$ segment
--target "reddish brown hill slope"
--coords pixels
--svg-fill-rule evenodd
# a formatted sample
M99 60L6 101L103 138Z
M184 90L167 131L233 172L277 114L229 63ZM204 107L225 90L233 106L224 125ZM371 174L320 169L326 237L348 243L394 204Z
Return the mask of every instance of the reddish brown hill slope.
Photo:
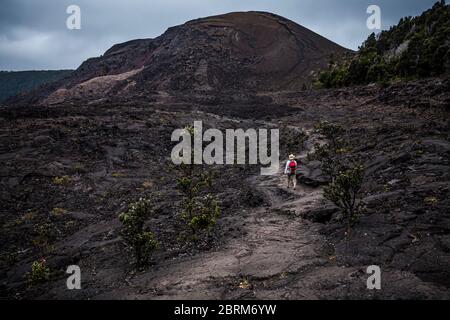
M331 53L337 57L345 54L348 50L289 20L269 13L259 12L238 12L194 20L179 26L170 28L162 35L154 39L135 40L113 46L103 56L85 61L71 77L55 86L44 88L34 100L44 101L52 104L74 99L91 100L138 95L154 90L218 90L227 89L264 90L297 89L310 82L312 72L327 65Z

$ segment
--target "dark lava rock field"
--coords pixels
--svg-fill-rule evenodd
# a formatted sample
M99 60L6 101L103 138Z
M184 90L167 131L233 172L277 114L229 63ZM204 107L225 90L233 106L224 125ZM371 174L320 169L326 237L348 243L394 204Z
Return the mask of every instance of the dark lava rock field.
M388 86L370 86L336 90L296 90L254 94L234 90L191 94L184 92L156 91L148 96L111 102L95 101L63 102L49 106L5 107L0 108L0 252L0 297L18 299L152 298L293 299L404 299L450 299L450 167L449 80L430 79ZM179 199L170 153L174 144L170 138L173 131L202 119L205 128L280 128L281 164L290 151L305 155L319 138L312 128L320 119L342 124L352 154L360 156L366 168L363 191L367 209L350 235L345 237L345 226L337 219L339 212L323 197L321 176L316 164L302 157L299 188L295 191L286 189L283 175L261 177L257 166L241 165L204 167L215 173L213 191L219 200L222 211L213 233L195 244L180 240ZM120 237L119 214L140 197L149 197L155 205L155 214L146 224L161 243L152 258L152 265L143 270L134 270ZM33 262L44 257L51 271L50 281L31 287L25 280ZM82 271L82 290L67 290L65 269L70 264L79 265ZM382 290L366 290L366 267L377 264L382 270ZM296 145L286 143L294 129L307 135Z

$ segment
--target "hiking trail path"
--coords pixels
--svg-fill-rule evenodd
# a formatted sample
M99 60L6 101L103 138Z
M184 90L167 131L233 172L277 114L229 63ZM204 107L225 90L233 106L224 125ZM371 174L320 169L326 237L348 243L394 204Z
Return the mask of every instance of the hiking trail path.
M312 188L298 183L296 190L287 188L287 179L283 173L285 162L281 161L278 175L266 176L253 176L247 182L264 194L267 204L243 215L242 223L244 230L242 237L232 239L212 251L201 253L193 257L183 258L165 262L153 276L148 274L137 275L131 279L130 287L140 287L139 294L129 288L123 288L124 292L114 292L123 298L143 299L148 298L174 299L319 299L318 288L323 286L324 273L336 274L336 266L330 265L331 254L327 248L326 240L318 231L320 225L301 218L302 213L319 205L323 201L323 192L321 188ZM301 163L309 151L307 147L297 157ZM315 138L308 132L308 140ZM304 145L313 145L313 140ZM324 267L328 265L330 269Z

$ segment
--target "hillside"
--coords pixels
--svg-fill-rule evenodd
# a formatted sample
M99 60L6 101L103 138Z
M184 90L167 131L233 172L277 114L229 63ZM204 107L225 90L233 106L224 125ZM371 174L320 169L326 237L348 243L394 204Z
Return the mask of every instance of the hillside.
M300 89L310 83L313 73L325 67L331 53L338 58L350 51L295 23L279 16L263 12L237 12L190 21L182 25L170 28L162 35L154 39L135 40L113 46L103 56L87 60L66 80L22 98L18 102L41 102L45 104L52 104L67 101L91 101L107 97L111 100L129 100L137 96L144 96L156 91L193 91L240 90L244 91L292 89Z
M444 0L438 2L430 9L424 12L419 16L402 18L397 25L392 27L388 30L382 31L379 35L371 34L361 47L355 57L344 62L331 61L329 70L321 73L318 84L325 87L337 87L366 84L374 82L384 82L401 79L406 80L449 75L450 71L450 5L446 5Z
M57 81L69 75L73 70L58 70L56 71L24 71L14 72L0 71L0 103L4 101L8 98L18 94L26 92L36 88L43 84L47 84L51 82Z

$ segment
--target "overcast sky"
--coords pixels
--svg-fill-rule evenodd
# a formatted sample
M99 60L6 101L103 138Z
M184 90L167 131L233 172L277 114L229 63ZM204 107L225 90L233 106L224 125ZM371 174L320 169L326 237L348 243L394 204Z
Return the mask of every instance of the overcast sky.
M87 58L101 55L114 44L138 38L153 38L163 33L167 28L196 18L235 11L268 11L288 18L318 33L343 46L356 50L361 43L372 31L366 27L367 7L372 4L380 5L383 29L397 23L401 17L410 15L414 16L431 7L436 0L38 0L0 0L0 70L28 70L77 68ZM81 30L70 30L66 29L67 7L74 4L81 8Z

